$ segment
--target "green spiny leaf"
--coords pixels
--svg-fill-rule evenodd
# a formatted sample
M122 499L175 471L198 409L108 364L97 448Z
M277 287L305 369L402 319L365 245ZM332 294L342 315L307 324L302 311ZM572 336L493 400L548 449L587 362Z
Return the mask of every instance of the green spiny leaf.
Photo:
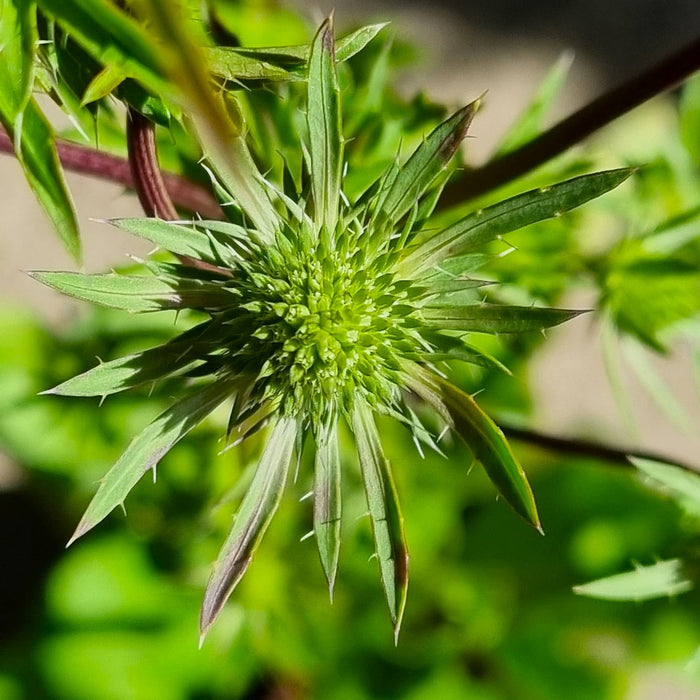
M336 43L336 61L340 63L347 60L364 49L388 23L385 22L364 26L350 33L339 39Z
M157 219L135 218L137 219L113 219L109 223L132 234L148 240L162 248L175 254L194 257L214 264L229 263L237 257L233 249L235 236L244 230L231 224L220 222L212 222L212 229L206 228L206 222L194 222L190 224L175 223Z
M213 321L208 321L189 330L165 344L145 351L105 362L42 393L69 396L105 396L171 375L186 367L191 363L201 357L203 343L211 340L211 334L206 332L213 327Z
M426 352L418 355L418 358L426 362L453 361L459 361L474 365L488 369L495 369L510 375L511 373L507 367L497 359L462 340L449 336L450 340L456 341L454 345L444 352Z
M91 275L69 272L41 272L30 273L33 278L67 295L93 303L134 313L191 308L201 309L231 303L232 295L220 286L197 280L175 279L169 280L147 276L133 276L117 274L95 274Z
M215 563L206 591L203 603L200 622L202 640L222 609L225 603L245 572L264 533L280 502L287 477L298 429L296 421L290 418L282 418L275 426L264 450L251 484L241 504L230 532Z
M169 408L159 416L143 431L136 437L103 479L95 496L89 505L69 543L69 545L90 530L107 516L114 508L123 503L132 488L149 469L155 469L161 458L183 437L198 424L233 392L235 379L228 378L219 380L203 389L198 390Z
M230 80L248 77L236 72L237 59L233 58L233 54L251 59L258 64L257 70L251 63L246 70L260 71L263 75L260 79L279 79L275 70L283 70L290 80L302 78L291 71L305 65L309 59L310 47L305 44L300 45L273 47L213 47L208 50L214 73ZM387 23L381 23L362 27L337 40L335 47L335 58L338 63L346 61L359 52L385 27ZM226 68L229 61L232 68L230 73ZM264 74L272 68L270 76Z
M334 231L337 220L343 156L339 92L336 70L332 19L328 18L321 26L312 44L309 62L307 119L310 140L311 180L315 212L315 222L318 228L325 224L328 231Z
M416 277L448 258L468 253L505 234L533 223L557 216L599 196L616 187L634 173L636 169L626 168L580 176L552 186L530 191L471 214L437 234L426 233L418 237L399 265L402 274Z
M341 464L338 446L337 419L333 416L327 424L321 424L316 439L317 446L315 459L314 480L314 531L321 561L329 586L330 593L332 598L338 563L340 543L341 507Z
M475 304L456 307L421 307L419 314L425 322L436 328L472 332L493 333L516 333L539 330L560 324L584 312L572 310L488 304Z
M499 492L515 511L541 532L540 523L533 494L525 474L510 448L501 430L480 408L471 397L439 376L414 363L406 363L404 377L408 387L432 406L465 443L485 469L489 477Z
M416 202L446 166L465 137L470 124L480 105L479 99L460 110L436 127L416 149L403 166L392 168L384 184L375 208L374 217L380 224L386 219L393 223L398 221Z
M403 517L401 513L397 494L389 464L384 455L370 408L364 403L356 402L353 413L353 426L372 525L383 585L388 604L396 639L399 632L405 605L408 583L408 555L403 528Z
M212 73L228 80L234 80L286 81L301 81L304 77L299 73L293 72L248 52L236 48L222 47L209 47L206 52L209 60L209 66Z

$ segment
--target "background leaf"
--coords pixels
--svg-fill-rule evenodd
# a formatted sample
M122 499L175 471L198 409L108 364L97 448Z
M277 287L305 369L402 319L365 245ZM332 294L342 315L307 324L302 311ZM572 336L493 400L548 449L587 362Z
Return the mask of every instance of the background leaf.
M538 88L532 100L519 116L503 138L493 157L516 149L542 132L544 128L544 121L555 100L559 95L565 82L574 59L573 52L569 51L563 53L549 71Z
M623 600L640 601L681 594L692 589L695 582L685 574L683 561L679 559L666 560L647 566L638 566L635 570L601 579L573 587L574 592L581 595L610 600Z
M659 490L668 494L686 508L689 512L700 515L700 473L694 474L675 466L652 460L635 457L630 457L631 463L646 477L645 481Z

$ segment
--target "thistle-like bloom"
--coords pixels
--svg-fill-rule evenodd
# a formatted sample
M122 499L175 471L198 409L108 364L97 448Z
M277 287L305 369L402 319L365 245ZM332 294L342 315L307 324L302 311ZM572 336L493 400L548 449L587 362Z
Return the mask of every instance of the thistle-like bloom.
M470 396L448 382L435 366L448 359L489 366L496 362L468 343L469 334L531 331L561 323L577 313L558 309L504 306L482 302L478 289L486 283L470 276L486 257L480 251L485 244L512 230L565 212L615 187L630 174L625 170L594 174L523 194L472 214L441 230L429 221L447 165L463 139L479 104L475 101L437 126L402 164L398 160L354 202L343 195L343 145L332 24L326 20L315 37L308 60L307 102L309 195L297 195L292 185L276 187L260 177L230 193L238 223L206 221L170 222L154 219L119 220L112 223L173 253L207 263L200 266L149 262L150 276L34 273L40 280L68 294L100 304L138 312L195 309L207 313L207 319L162 346L105 363L54 388L53 394L102 396L166 377L198 378L186 394L136 437L102 482L72 539L82 536L125 499L131 488L172 446L224 401L232 400L228 437L235 444L266 425L270 431L254 476L212 572L203 604L201 627L205 634L242 576L281 499L293 458L310 435L315 445L313 523L321 562L332 592L339 557L341 508L341 462L337 428L343 420L354 434L371 519L382 583L397 634L405 603L408 579L408 557L397 493L375 424L375 414L389 415L403 422L417 443L437 446L406 400L411 396L423 399L468 446L505 500L534 527L540 527L534 499L525 475L499 429Z

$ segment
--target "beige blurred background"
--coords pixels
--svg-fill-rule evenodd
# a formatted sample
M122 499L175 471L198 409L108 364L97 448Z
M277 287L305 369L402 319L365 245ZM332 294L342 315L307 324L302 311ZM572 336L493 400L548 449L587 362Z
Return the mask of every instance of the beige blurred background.
M403 76L400 88L408 94L421 88L434 98L452 105L463 104L489 89L486 107L475 121L469 146L471 161L480 162L527 101L540 79L564 48L580 48L562 43L561 36L495 34L492 28L474 26L445 4L368 2L364 0L309 3L297 0L296 4L316 22L334 5L339 28L364 19L392 19L396 32L423 47L422 63ZM602 359L600 330L592 318L584 316L548 333L549 340L533 361L530 377L536 404L532 427L558 435L592 437L617 445L656 451L699 465L700 441L697 430L700 407L689 348L678 347L672 360L649 357L688 416L685 431L670 422L632 376L622 371L628 402L633 408L632 427L623 418L611 390ZM16 306L18 314L30 310L57 326L81 310L82 304L64 298L27 277L26 269L73 269L72 263L41 212L12 157L0 153L0 298L0 304ZM124 263L128 255L144 256L150 246L93 220L141 214L137 199L119 186L68 173L83 235L86 271L98 271ZM583 104L613 80L599 59L580 50L558 108L558 117ZM591 301L585 297L567 300L571 306L584 307ZM622 62L621 73L629 72Z

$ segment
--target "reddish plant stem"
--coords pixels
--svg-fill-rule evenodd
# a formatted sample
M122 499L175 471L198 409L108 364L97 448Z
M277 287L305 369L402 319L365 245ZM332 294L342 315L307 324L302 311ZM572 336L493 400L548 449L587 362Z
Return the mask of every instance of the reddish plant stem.
M589 135L651 98L673 88L700 69L700 38L648 70L599 97L534 139L514 150L497 157L478 168L464 171L458 179L447 185L439 201L439 208L452 206L485 193L529 172L582 141Z
M57 140L56 145L59 158L64 168L71 171L88 175L123 185L131 189L136 189L129 161L123 158L102 152L92 148L59 140ZM205 219L222 219L222 212L214 197L204 188L180 176L170 173L163 173L162 177L165 188L175 206L191 213L198 213ZM12 142L0 126L0 152L14 153Z
M630 458L638 458L661 462L671 465L692 473L700 474L700 470L690 465L657 453L643 451L625 450L608 446L600 443L583 440L558 437L508 425L498 421L499 426L507 437L552 451L583 458L591 458L627 468L634 468Z
M133 109L129 109L127 115L127 142L129 157L130 171L139 200L146 216L169 220L175 220L179 217L166 187L158 163L155 138L155 130L151 121Z
M168 192L159 167L156 145L154 124L146 117L130 108L127 113L127 143L131 174L138 197L146 216L159 218L165 220L178 220L178 214ZM213 272L227 277L231 275L230 271L186 255L175 255L185 265Z

